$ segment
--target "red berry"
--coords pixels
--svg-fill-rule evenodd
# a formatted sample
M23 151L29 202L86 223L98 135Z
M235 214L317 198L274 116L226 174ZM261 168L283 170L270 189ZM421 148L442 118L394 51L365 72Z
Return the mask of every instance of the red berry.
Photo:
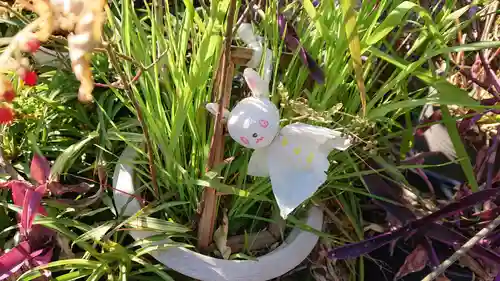
M7 102L11 103L15 97L15 92L11 89L10 89L0 94L0 101L3 100Z
M22 75L21 77L25 84L29 86L33 86L37 84L37 74L33 71L25 71Z
M0 124L11 124L14 118L14 113L12 109L12 108L5 106L0 106Z
M26 43L26 48L29 52L33 53L37 51L40 47L41 44L39 40L35 38L34 38L30 40Z

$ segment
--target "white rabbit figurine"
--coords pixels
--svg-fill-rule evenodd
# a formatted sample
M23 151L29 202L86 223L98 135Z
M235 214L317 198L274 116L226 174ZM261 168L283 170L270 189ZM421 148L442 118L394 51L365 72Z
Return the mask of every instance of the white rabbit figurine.
M333 149L346 150L351 144L351 140L343 135L338 131L301 123L294 123L281 128L279 124L279 111L269 98L268 84L252 68L245 68L243 75L253 95L242 100L230 111L224 109L223 116L226 121L230 136L237 142L246 147L255 149L251 157L248 168L248 174L253 176L270 177L273 191L279 207L281 216L285 219L293 210L313 194L326 181L326 172L329 167L328 155ZM217 114L218 104L210 103L205 107L213 114Z

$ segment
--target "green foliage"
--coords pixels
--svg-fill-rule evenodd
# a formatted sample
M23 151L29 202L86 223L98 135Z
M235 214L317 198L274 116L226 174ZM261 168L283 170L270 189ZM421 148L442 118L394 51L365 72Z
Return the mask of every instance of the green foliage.
M121 79L126 88L96 88L94 105L81 105L76 98L78 84L65 60L57 67L43 66L38 87L22 89L15 83L18 95L15 105L19 117L13 125L2 129L2 147L6 157L20 172L27 173L33 142L27 137L32 134L38 148L53 162L52 173L68 183L84 177L96 182L96 169L104 166L110 181L116 158L126 146L133 146L141 153L136 165L137 187L151 204L132 217L125 219L113 214L108 194L93 208L77 210L50 202L49 217L37 218L37 222L54 229L71 241L76 252L84 252L81 258L63 259L43 266L53 272L61 271L56 280L149 278L153 274L163 280L174 280L147 256L151 251L193 243L191 226L197 214L203 188L210 187L228 194L223 200L228 209L230 235L262 230L275 208L269 180L247 177L246 170L251 151L229 140L225 147L226 157L236 157L211 171L205 171L212 133L212 118L204 108L205 103L213 101L214 78L219 62L229 0L210 1L209 9L194 7L191 0L162 7L147 2L140 8L134 6L139 2L113 0L110 5L104 39L109 43L105 54L101 48L93 59L93 74L98 83L109 84ZM364 225L359 202L375 196L362 189L362 175L376 171L362 171L366 158L375 158L396 179L402 179L400 170L409 167L397 166L392 159L386 159L393 138L403 137L402 150L411 147L412 135L409 126L412 114L425 104L455 105L482 110L466 91L458 88L436 74L432 61L437 57L447 57L450 53L500 47L500 42L478 42L455 46L457 32L470 24L469 20L454 24L471 6L457 9L449 3L433 14L413 1L365 1L358 9L352 1L342 0L338 9L334 1L324 1L316 8L310 0L304 0L302 6L295 2L279 8L272 0L259 14L262 22L254 27L265 39L266 47L271 49L275 58L283 55L284 47L278 32L275 13L292 11L292 21L303 45L325 71L325 85L311 83L308 70L294 53L289 64L276 62L272 86L272 98L282 111L283 125L297 121L335 128L341 127L356 136L357 145L348 152L332 153L328 180L312 201L335 207L342 206L338 216L350 226L337 223L338 233L319 233L337 244L364 238ZM445 121L465 172L473 189L477 188L470 164L450 116L445 116ZM144 141L144 130L149 134L159 194L155 196ZM156 236L133 242L121 228L154 231ZM398 49L397 40L412 33L412 46L406 50ZM31 280L41 275L35 268L24 274L19 280ZM256 253L245 251L233 254L232 258L252 259ZM302 226L298 219L292 215L287 226ZM172 242L160 246L153 243L166 237ZM12 226L13 220L0 220L0 227ZM366 113L364 115L361 96L366 98ZM3 191L1 202L7 202L8 196ZM363 274L353 274L357 280L363 280ZM362 259L356 269L363 273Z

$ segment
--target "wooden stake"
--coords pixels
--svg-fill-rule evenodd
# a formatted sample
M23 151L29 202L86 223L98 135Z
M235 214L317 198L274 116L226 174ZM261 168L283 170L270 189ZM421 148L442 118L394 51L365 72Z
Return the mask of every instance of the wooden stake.
M233 25L236 7L236 0L231 0L227 21L223 51L220 64L216 76L218 78L217 93L219 108L214 125L214 133L212 137L208 162L207 165L207 170L211 170L215 166L223 161L224 147L224 140L222 118L223 109L228 107L231 91L232 80L234 72L234 65L231 61L231 49ZM203 193L202 206L202 212L198 227L198 247L200 250L207 249L212 240L217 209L217 201L218 197L215 188L206 187Z

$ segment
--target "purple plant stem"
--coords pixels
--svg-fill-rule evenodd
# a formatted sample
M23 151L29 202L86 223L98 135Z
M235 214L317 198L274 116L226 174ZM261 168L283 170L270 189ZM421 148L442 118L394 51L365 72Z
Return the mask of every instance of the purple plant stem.
M490 147L483 146L482 148L477 151L476 157L476 161L474 167L474 172L477 178L478 183L483 181L483 177L484 171L486 165L486 161L488 156L488 151Z
M431 264L431 268L433 268L437 267L440 263L440 261L435 250L432 245L432 242L426 237L425 236L422 240L422 246L426 249L430 264Z
M498 145L500 140L500 126L498 126L497 129L497 133L493 139L493 140L492 144L488 150L488 154L487 163L488 166L487 171L487 175L486 188L492 188L492 184L493 172L496 158L496 154L498 149Z
M413 153L415 152L409 151L413 154L408 157L400 161L400 164L407 165L411 165L422 164L422 161L425 160L426 157L438 155L440 154L440 152L432 151L422 152L417 154Z
M478 26L476 20L473 20L471 19L474 17L478 10L478 8L476 5L472 5L469 10L467 14L468 18L472 20L472 31L474 40L477 40L478 30ZM470 5L471 4L472 4L472 0L465 0L465 3Z
M435 192L434 188L432 184L425 173L424 172L421 168L415 168L415 170L417 173L424 181L428 187L433 196L435 197Z
M439 180L440 182L445 183L451 186L457 186L462 184L462 182L456 180L451 178L449 178L439 173L428 170L424 170L424 171L426 174Z
M465 134L476 122L482 118L485 113L479 113L469 118L467 118L460 122L459 127L459 131L461 134Z
M496 76L495 72L492 70L490 65L488 61L485 57L483 52L479 52L479 56L484 69L485 69L486 74L490 83L492 84L496 91L498 93L500 93L500 81ZM499 94L495 95L498 97L498 95Z

